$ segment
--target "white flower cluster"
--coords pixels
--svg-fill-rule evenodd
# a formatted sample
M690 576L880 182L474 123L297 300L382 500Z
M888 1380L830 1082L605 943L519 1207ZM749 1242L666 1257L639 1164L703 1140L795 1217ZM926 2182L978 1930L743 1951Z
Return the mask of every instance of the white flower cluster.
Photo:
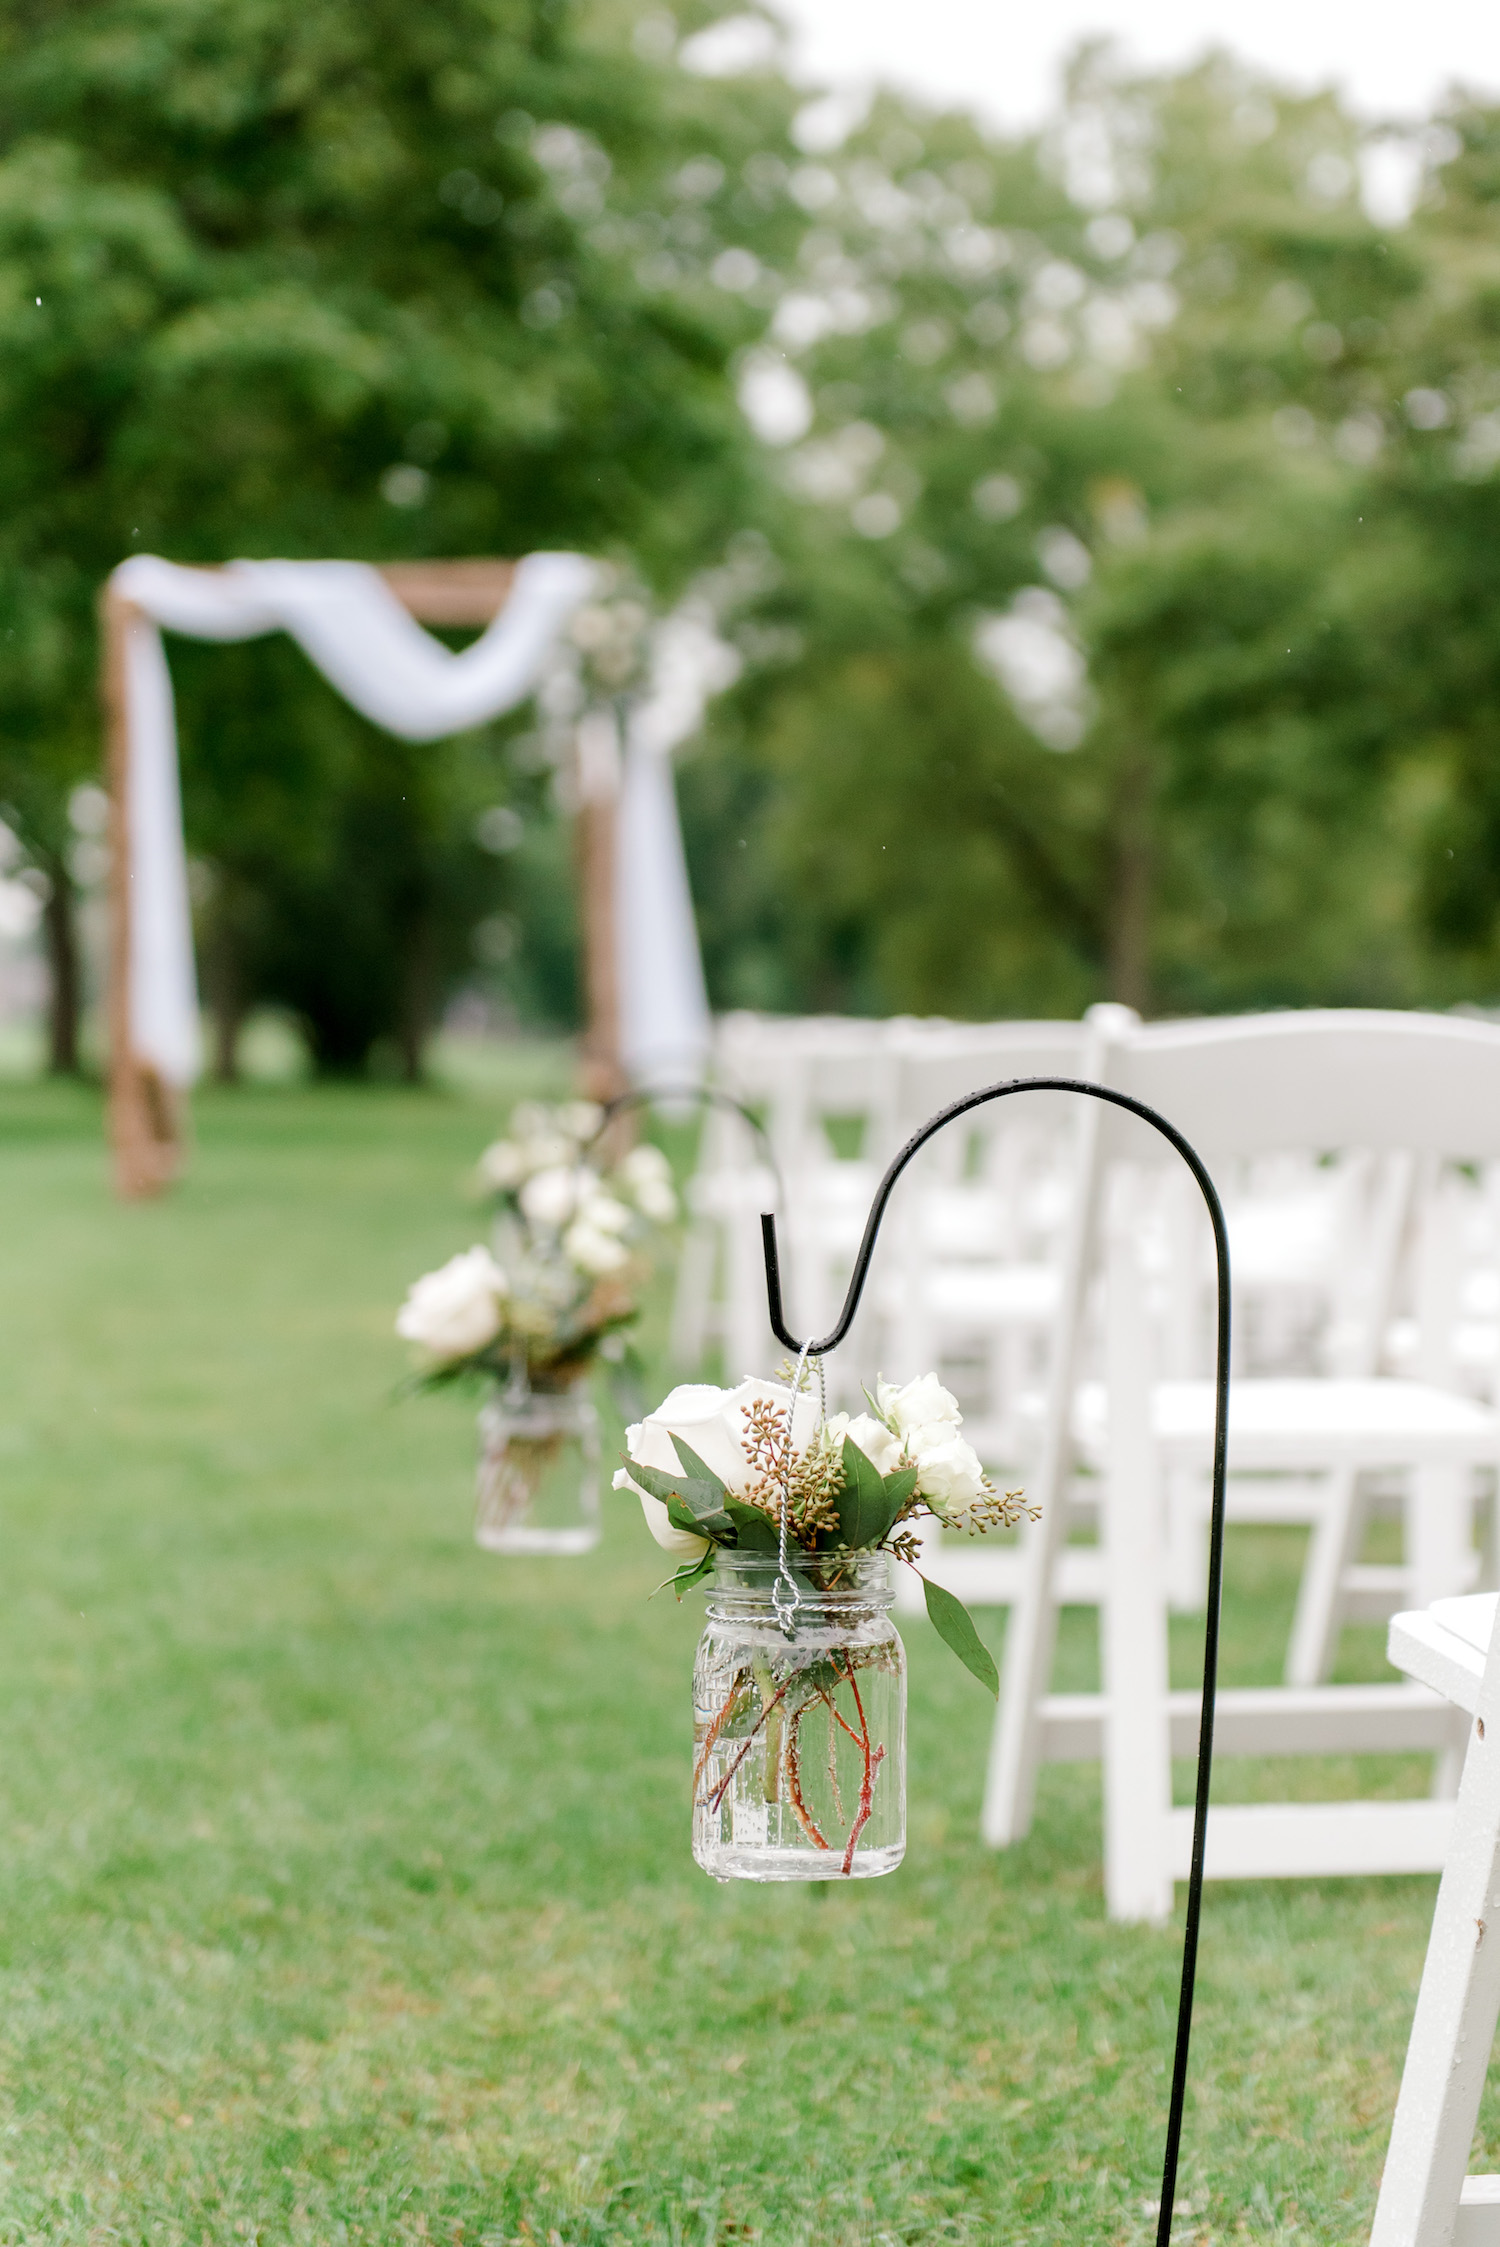
M930 1372L900 1386L879 1380L875 1389L876 1414L837 1414L829 1420L829 1431L840 1443L847 1435L883 1476L904 1463L918 1468L918 1489L934 1512L953 1527L965 1527L969 1508L989 1489L977 1453L961 1434L962 1417L956 1400Z
M917 1494L942 1521L955 1528L967 1527L970 1507L991 1492L976 1452L961 1435L961 1415L955 1399L930 1372L902 1386L877 1382L874 1414L836 1414L827 1421L826 1438L840 1447L847 1436L883 1477L904 1465L918 1469ZM679 1385L645 1421L626 1429L626 1452L632 1463L673 1473L682 1466L671 1439L679 1434L735 1497L747 1497L759 1478L746 1449L747 1412L755 1404L770 1404L789 1417L794 1452L802 1452L819 1436L816 1395L806 1389L795 1397L785 1384L749 1378L730 1391L707 1384ZM614 1476L614 1487L638 1493L650 1532L665 1551L684 1560L702 1555L707 1541L671 1524L666 1504L639 1488L624 1466Z
M586 1158L605 1118L601 1107L582 1099L553 1106L524 1102L513 1113L511 1135L487 1147L479 1163L480 1182L500 1203L494 1242L500 1258L477 1246L415 1282L397 1319L397 1333L417 1346L435 1368L487 1351L503 1331L530 1356L552 1336L574 1347L595 1322L615 1323L630 1310L632 1241L648 1224L669 1225L678 1214L669 1161L659 1148L645 1143L630 1150L607 1180Z
M678 1209L669 1162L658 1147L642 1143L627 1153L608 1183L581 1156L603 1122L602 1108L579 1100L550 1109L527 1103L515 1111L512 1136L492 1144L479 1159L480 1181L512 1205L536 1238L533 1245L545 1253L555 1245L580 1272L592 1278L620 1270L630 1260L625 1238L637 1213L652 1224L671 1224Z
M536 1172L577 1164L582 1149L595 1137L604 1119L604 1110L594 1102L580 1100L549 1106L534 1102L520 1103L511 1115L511 1135L494 1143L483 1152L478 1165L481 1181L495 1192L514 1193Z

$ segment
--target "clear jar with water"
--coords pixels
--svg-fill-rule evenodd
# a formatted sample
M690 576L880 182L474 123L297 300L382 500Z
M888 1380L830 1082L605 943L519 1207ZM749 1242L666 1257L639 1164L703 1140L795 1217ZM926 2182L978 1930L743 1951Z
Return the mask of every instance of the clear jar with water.
M599 1431L596 1411L582 1383L551 1389L512 1387L485 1405L479 1415L479 1456L476 1480L475 1540L485 1549L499 1553L531 1555L577 1555L588 1551L599 1541Z
M893 1562L887 1554L809 1555L794 1547L788 1558L798 1600L784 1632L772 1598L780 1570L775 1554L719 1552L694 1674L693 1854L700 1866L719 1880L785 1881L875 1877L897 1868L905 1850L905 1653L891 1618Z

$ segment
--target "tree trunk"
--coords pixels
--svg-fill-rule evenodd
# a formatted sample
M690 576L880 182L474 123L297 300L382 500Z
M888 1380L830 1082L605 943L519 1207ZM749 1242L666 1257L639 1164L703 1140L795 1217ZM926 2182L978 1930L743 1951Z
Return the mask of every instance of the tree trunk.
M215 1083L231 1086L239 1081L239 1041L247 1010L246 976L241 926L243 915L233 876L217 868L214 887L201 919L199 949L205 998L212 1021L212 1072Z
M44 938L50 973L49 1010L49 1073L61 1076L75 1076L80 1073L79 1036L81 1005L81 970L71 877L62 854L47 853L44 869L50 888L43 915Z
M403 1082L414 1085L423 1082L425 1047L431 1026L436 986L436 941L431 915L424 911L414 921L408 933L408 949L396 1035Z
M1122 764L1114 802L1113 866L1108 937L1109 996L1115 1001L1148 1016L1151 1003L1150 947L1153 864L1151 824L1152 773L1150 757L1142 748L1131 748Z

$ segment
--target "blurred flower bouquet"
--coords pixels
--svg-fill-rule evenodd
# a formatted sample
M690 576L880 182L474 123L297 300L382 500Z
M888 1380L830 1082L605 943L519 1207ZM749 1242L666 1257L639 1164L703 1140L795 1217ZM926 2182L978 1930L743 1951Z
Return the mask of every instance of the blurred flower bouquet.
M715 1877L766 1880L866 1876L894 1869L904 1851L904 1653L889 1614L891 1561L915 1565L919 1547L910 1525L925 1514L972 1536L1017 1523L1025 1510L1020 1493L997 1491L964 1436L957 1402L931 1373L900 1386L878 1381L868 1412L827 1417L808 1383L747 1380L731 1391L701 1384L680 1387L627 1435L627 1456L614 1485L638 1493L650 1532L682 1565L670 1581L679 1593L713 1571L709 1613L695 1672L694 1854ZM991 1693L999 1690L994 1662L960 1600L924 1577L928 1614L945 1642Z
M650 1236L676 1219L677 1203L667 1159L654 1145L637 1145L606 1173L592 1157L605 1119L601 1108L582 1100L551 1107L527 1102L513 1112L510 1135L490 1146L479 1161L479 1186L494 1208L491 1242L471 1247L413 1284L395 1325L417 1354L417 1386L428 1389L476 1378L492 1392L480 1415L481 1449L476 1536L493 1550L578 1551L597 1541L597 1422L581 1384L597 1359L625 1361L624 1331L636 1319L651 1266Z

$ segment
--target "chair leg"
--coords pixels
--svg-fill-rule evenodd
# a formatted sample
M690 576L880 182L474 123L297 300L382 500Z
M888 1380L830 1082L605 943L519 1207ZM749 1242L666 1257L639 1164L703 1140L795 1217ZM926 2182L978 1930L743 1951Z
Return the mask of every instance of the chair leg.
M1045 1509L1040 1519L1027 1525L1022 1538L1022 1580L1019 1596L1010 1609L1004 1653L1000 1701L993 1728L981 1818L981 1838L991 1847L1007 1847L1030 1832L1041 1751L1041 1702L1049 1687L1056 1642L1057 1606L1054 1590L1065 1508L1060 1502Z
M1108 1319L1109 1463L1102 1527L1106 1558L1101 1640L1104 1696L1104 1804L1106 1901L1112 1920L1161 1922L1172 1914L1174 1887L1169 1851L1171 1772L1164 1488L1150 1428L1153 1365L1131 1240L1125 1236L1110 1243Z
M1452 2240L1480 2100L1500 2009L1500 1665L1490 1663L1466 1755L1448 1859L1439 1892L1372 2233L1371 2247L1437 2247Z
M1324 1507L1314 1525L1301 1579L1285 1669L1286 1684L1309 1687L1326 1681L1333 1665L1341 1622L1341 1595L1345 1574L1355 1558L1362 1517L1353 1471L1339 1468L1331 1475Z

